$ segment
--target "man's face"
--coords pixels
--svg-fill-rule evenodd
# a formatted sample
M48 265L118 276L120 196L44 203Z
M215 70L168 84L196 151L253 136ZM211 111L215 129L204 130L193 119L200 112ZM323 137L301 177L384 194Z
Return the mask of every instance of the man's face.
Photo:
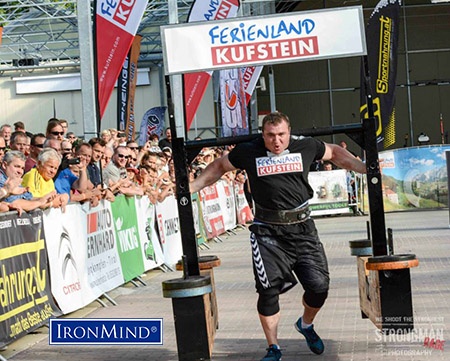
M16 136L14 142L15 143L11 143L11 149L13 150L17 150L25 154L25 153L27 146L27 137L25 136Z
M167 140L171 141L172 136L171 135L171 129L167 129L166 132L166 136Z
M116 151L116 152L113 157L113 160L116 166L120 168L125 168L128 160L128 152L126 148L118 148Z
M43 149L43 145L45 141L45 138L43 137L36 137L34 141L35 143L35 145L31 145L30 148L31 155L35 157L33 158L37 158L37 157L42 150Z
M56 174L60 164L58 160L54 159L50 159L43 163L38 163L37 168L38 171L43 178L47 181L54 178Z
M2 134L1 134L3 138L7 141L10 139L11 135L11 128L9 127L5 127L2 132Z
M106 168L106 167L110 162L112 158L113 153L111 149L108 147L107 149L106 147L103 155L101 159L101 165L102 169Z
M92 155L91 162L97 162L101 159L103 155L105 150L105 146L101 146L100 144L95 144L92 148Z
M47 142L47 147L52 148L58 152L60 155L62 152L61 141L60 141L56 139L52 139Z
M266 123L263 129L262 133L265 146L268 150L274 154L279 154L283 152L289 146L290 134L290 128L286 122L283 121L277 124Z
M0 137L0 158L3 158L3 156L5 153L6 148L6 144L4 138Z
M10 162L10 164L5 163L7 162L3 162L3 167L5 171L5 173L8 177L13 179L20 178L22 177L24 173L25 161L19 158L15 158Z
M84 164L86 164L86 165L90 163L92 155L92 151L91 147L85 146L83 144L83 147L82 145L77 153L77 157L78 157L83 160L84 160Z
M129 143L127 146L131 151L135 153L135 155L137 155L139 151L139 148L137 143L133 142L134 143Z

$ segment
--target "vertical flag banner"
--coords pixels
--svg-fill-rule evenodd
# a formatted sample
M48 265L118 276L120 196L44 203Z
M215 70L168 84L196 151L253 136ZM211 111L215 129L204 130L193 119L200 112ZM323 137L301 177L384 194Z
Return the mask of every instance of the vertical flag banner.
M130 78L129 74L130 70L129 63L129 53L125 59L117 81L118 86L117 89L117 129L122 131L125 129L128 116L128 103L130 82Z
M100 120L104 113L122 66L130 48L144 12L147 6L148 0L135 1L123 0L114 1L104 0L97 0L95 3L95 49L97 69L97 93L99 108Z
M141 122L140 129L139 139L138 144L142 146L146 143L150 135L156 134L160 139L164 131L164 126L165 122L164 120L164 116L166 109L165 105L160 107L154 107L150 109L145 113Z
M220 71L220 95L221 103L222 125L222 136L226 137L244 135L249 134L249 130L247 118L246 96L243 85L243 74L246 68L239 69L235 68Z
M192 5L187 22L219 20L236 17L240 5L239 0L196 0ZM195 73L188 73L184 75L184 87L185 109L186 129L189 130L202 98L205 92L213 72L197 72Z
M132 44L130 52L129 61L129 86L127 108L127 119L125 131L127 135L127 140L134 140L135 136L135 128L134 106L135 92L137 80L138 61L140 53L140 47L142 36L137 34Z
M247 67L242 69L243 74L242 75L244 91L245 91L246 102L247 106L251 98L252 94L255 89L256 85L258 81L263 68L263 66L249 66Z
M377 5L371 15L368 22L366 32L368 65L370 78L370 90L372 95L374 108L374 114L377 119L377 138L378 148L381 150L395 143L395 95L397 64L398 39L399 35L399 17L401 0L381 0ZM368 111L366 101L366 87L364 70L362 70L361 81L361 106L360 111L362 118L368 118Z

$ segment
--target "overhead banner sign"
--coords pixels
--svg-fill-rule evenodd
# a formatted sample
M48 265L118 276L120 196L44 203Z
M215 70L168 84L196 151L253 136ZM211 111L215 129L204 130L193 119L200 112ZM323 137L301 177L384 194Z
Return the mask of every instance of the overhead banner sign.
M299 12L288 14L206 22L162 26L161 31L166 75L192 72L202 70L211 70L246 66L293 62L308 60L366 55L366 50L362 6L334 9L329 9L307 12ZM185 56L188 54L196 54L196 56Z

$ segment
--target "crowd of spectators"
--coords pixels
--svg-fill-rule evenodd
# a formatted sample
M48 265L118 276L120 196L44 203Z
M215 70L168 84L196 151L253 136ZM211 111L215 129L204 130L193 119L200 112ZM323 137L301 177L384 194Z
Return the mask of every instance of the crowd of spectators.
M119 193L128 196L148 196L152 203L162 202L168 196L175 193L175 173L172 155L170 128L166 130L164 139L160 139L154 134L142 147L134 140L127 140L126 134L115 129L105 129L96 137L86 140L79 138L68 129L68 122L60 119L50 118L45 133L33 134L25 130L24 123L5 124L0 127L0 156L2 160L0 170L0 212L14 210L19 212L37 209L60 208L64 209L69 202L89 203L94 208L103 198L112 202ZM206 166L229 150L229 148L203 148L189 166L189 175L191 179L197 177ZM246 183L245 172L240 172L227 174L223 177L229 181Z

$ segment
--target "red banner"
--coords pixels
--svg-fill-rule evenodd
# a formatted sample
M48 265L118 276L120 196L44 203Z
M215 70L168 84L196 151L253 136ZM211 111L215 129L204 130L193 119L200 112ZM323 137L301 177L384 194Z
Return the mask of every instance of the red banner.
M148 0L137 1L121 0L115 1L101 0L97 0L95 7L96 11L95 20L95 44L97 68L97 94L100 114L100 118L102 118L125 59L131 46L142 16L146 8Z
M202 98L205 92L213 72L198 72L196 73L188 73L184 75L184 87L185 109L186 129L189 130ZM188 19L188 22L217 20L235 17L240 5L239 0L213 0L203 1L195 1L192 6Z

